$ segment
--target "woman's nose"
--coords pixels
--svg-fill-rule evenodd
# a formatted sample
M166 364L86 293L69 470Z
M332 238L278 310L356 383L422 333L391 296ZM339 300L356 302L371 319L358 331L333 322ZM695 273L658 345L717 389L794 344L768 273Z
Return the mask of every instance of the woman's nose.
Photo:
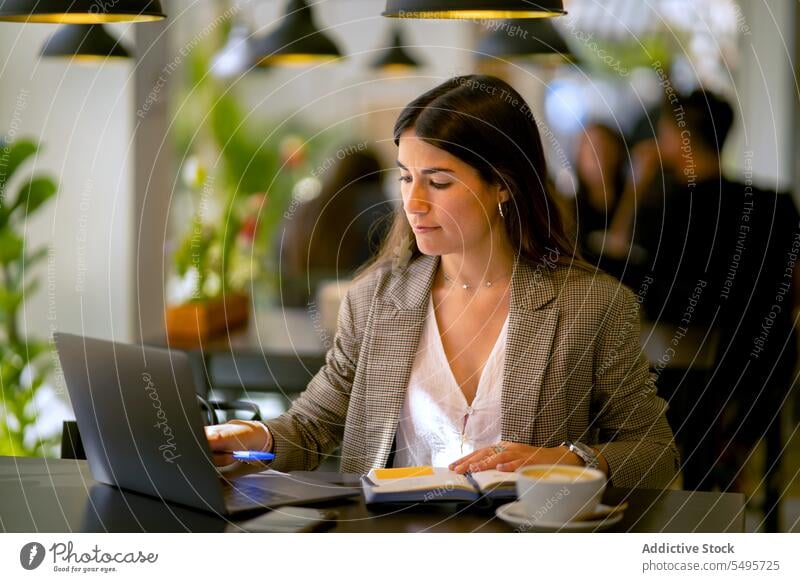
M404 205L405 205L405 209L408 214L422 214L427 213L430 207L424 188L416 185L416 183L412 183L410 186L410 191Z

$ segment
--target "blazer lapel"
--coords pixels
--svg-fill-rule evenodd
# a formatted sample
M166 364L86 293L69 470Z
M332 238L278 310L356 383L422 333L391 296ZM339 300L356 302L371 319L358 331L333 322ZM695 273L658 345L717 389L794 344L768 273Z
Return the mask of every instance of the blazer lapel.
M438 256L421 255L405 268L394 273L385 296L375 300L371 334L366 348L369 367L366 372L368 392L367 403L367 458L372 458L378 467L385 466L393 444L401 411L427 312L427 305L439 260Z
M555 288L551 277L552 267L545 263L534 266L524 263L516 263L512 276L511 298L501 399L501 440L544 446L544 442L536 442L537 413L544 375L551 356L552 346L559 318L559 308L549 305L555 296Z

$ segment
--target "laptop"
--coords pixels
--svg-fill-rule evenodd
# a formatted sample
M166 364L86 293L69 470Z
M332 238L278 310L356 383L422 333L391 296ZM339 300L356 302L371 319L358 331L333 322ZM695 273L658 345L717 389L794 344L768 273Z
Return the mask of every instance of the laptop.
M54 340L92 475L99 482L205 511L228 516L246 512L262 511L284 505L296 505L327 501L360 494L360 488L343 487L309 478L269 470L233 478L225 478L214 464L206 437L189 358L184 352L137 345L118 343L63 333L54 333Z

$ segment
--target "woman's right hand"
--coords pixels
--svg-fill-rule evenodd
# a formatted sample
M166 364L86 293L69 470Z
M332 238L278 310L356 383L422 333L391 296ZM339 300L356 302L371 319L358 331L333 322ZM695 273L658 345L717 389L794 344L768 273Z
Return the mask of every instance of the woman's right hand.
M205 433L212 451L215 465L222 467L230 465L234 463L233 455L227 452L237 450L244 450L272 452L273 444L273 439L266 425L258 421L247 421L235 419L223 424L205 426Z

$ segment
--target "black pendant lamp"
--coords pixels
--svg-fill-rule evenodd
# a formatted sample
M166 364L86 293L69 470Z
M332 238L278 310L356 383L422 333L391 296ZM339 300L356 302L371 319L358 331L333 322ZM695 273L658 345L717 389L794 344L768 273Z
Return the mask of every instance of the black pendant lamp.
M521 18L544 18L565 15L562 0L387 0L386 8L382 16L400 18L435 19L498 19Z
M336 59L343 56L332 39L319 30L314 22L312 10L306 0L289 0L286 11L286 15L276 29L264 36L255 40L253 45L256 65L264 67L275 65L305 65L321 61Z
M371 68L391 71L419 67L419 62L410 55L405 48L401 32L399 27L393 27L391 35L391 39L386 48L379 52L377 56L371 64Z
M44 23L95 24L109 22L121 22L126 21L141 22L165 19L160 0L1 0L0 5L0 21Z
M530 20L509 20L499 21L497 28L482 38L476 49L478 59L496 59L509 60L525 58L530 58L555 64L562 62L574 62L574 56L563 37L549 19L532 19Z
M49 58L55 57L62 58L68 58L83 61L94 61L110 59L121 59L130 58L130 53L120 41L109 33L101 24L68 24L63 26L50 37L46 41L41 51L41 56Z

